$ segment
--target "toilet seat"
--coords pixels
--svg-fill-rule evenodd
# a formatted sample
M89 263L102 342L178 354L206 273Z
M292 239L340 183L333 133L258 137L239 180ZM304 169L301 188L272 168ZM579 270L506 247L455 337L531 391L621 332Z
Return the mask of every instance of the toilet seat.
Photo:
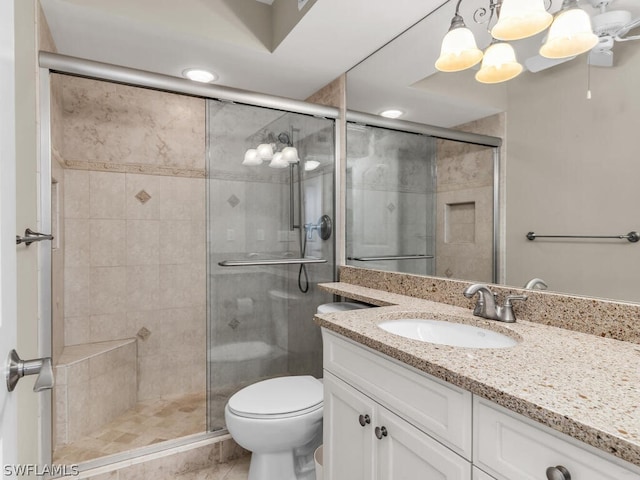
M244 388L236 393L229 399L227 406L230 412L241 417L261 419L272 419L293 417L310 413L322 407L323 399L323 387L320 381L311 376L289 376L275 378L261 381Z

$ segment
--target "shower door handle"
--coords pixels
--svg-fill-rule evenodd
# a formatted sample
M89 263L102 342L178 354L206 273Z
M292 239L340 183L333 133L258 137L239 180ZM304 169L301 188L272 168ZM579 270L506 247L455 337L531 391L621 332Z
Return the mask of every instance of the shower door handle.
M25 237L16 236L16 243L19 244L24 243L27 247L32 243L47 240L52 240L54 239L53 235L49 234L45 234L33 231L29 227L25 231Z
M32 391L39 392L48 389L52 389L54 385L54 377L51 357L46 357L28 360L21 360L15 349L10 352L7 362L6 384L9 392L13 391L19 380L23 377L29 375L38 375Z

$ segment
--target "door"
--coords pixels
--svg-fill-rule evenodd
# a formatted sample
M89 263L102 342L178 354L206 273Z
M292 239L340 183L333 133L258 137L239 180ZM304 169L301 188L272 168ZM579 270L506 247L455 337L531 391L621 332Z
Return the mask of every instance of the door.
M442 480L466 480L471 478L471 464L466 460L447 448L399 417L383 407L379 407L375 421L375 427L377 450L378 480L408 480L419 479Z
M373 478L373 435L374 405L373 401L333 375L325 371L324 380L324 464L325 478L333 480L369 480Z
M16 341L16 254L15 235L16 213L15 188L15 89L14 76L15 68L14 45L14 2L0 2L0 172L0 248L0 362L2 362L2 383L0 387L0 464L3 468L4 477L4 466L17 463L17 412L15 395L9 394L4 384L5 362L11 349L15 347Z

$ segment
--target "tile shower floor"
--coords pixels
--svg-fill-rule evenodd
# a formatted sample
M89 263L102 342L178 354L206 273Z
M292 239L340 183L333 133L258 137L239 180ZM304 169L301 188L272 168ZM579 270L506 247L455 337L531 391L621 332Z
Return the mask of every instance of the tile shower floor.
M74 464L177 438L206 431L206 393L198 393L139 402L135 407L117 418L98 431L55 450L53 454L53 461L57 464Z

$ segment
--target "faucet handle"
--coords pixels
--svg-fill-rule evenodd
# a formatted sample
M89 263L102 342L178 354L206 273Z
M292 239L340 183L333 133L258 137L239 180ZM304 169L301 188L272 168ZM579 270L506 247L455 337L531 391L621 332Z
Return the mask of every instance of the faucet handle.
M528 299L528 295L508 295L505 300L504 307L511 307L513 306L512 301L517 300L521 301L525 301Z
M512 323L516 321L516 318L512 308L513 304L511 303L515 300L520 300L525 301L528 297L525 295L510 295L505 298L504 306L500 309L499 320L504 321L502 322Z

